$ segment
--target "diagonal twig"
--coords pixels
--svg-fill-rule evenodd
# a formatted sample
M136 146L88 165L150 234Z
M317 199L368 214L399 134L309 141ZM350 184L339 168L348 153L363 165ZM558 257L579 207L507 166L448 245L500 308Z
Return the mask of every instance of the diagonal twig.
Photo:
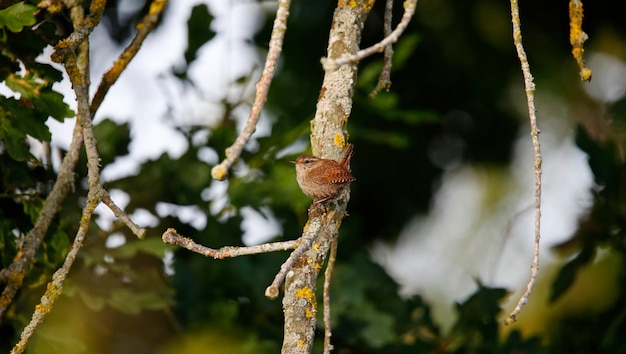
M329 71L333 71L345 64L357 62L375 53L383 51L384 48L396 42L407 27L414 14L418 0L406 0L404 3L404 7L405 11L399 23L393 31L381 41L370 47L360 50L354 54L346 55L337 59L323 58L321 60L324 70Z
M256 130L257 123L259 119L279 60L285 33L291 0L279 0L276 16L273 26L271 38L269 44L269 49L261 77L256 85L256 97L246 124L232 145L226 149L226 158L219 164L213 167L211 172L214 179L223 180L228 177L229 171L233 164L239 157L244 147Z
M94 116L110 88L117 80L123 71L125 69L141 47L148 34L154 29L161 14L167 4L168 0L153 0L148 14L137 25L137 33L129 45L125 49L109 70L103 76L96 92L91 102L90 109L92 116Z

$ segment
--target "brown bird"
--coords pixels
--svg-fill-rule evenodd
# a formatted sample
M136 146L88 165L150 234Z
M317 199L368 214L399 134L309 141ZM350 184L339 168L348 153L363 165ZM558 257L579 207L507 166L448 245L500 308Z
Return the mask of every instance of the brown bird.
M313 199L313 205L319 204L325 201L336 198L345 187L351 182L356 180L350 172L350 162L354 148L350 143L346 148L343 158L339 161L331 160L308 155L299 156L295 161L289 161L296 165L296 173L298 183L304 194Z

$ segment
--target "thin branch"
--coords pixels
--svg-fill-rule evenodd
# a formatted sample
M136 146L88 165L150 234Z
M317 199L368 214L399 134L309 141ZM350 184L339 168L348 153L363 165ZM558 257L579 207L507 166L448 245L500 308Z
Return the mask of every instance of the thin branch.
M93 131L92 116L89 100L89 44L87 36L99 21L99 17L102 13L105 2L96 0L90 6L91 15L84 21L81 6L74 6L71 11L73 23L82 24L74 37L70 36L75 42L66 42L61 47L66 49L73 48L68 52L63 52L61 57L57 56L56 59L62 59L76 93L77 107L77 120L74 132L73 144L75 140L79 146L84 143L87 157L89 191L87 204L83 210L80 226L71 249L66 258L62 267L56 271L32 317L29 323L22 332L20 341L15 345L11 352L17 354L23 352L29 339L37 327L51 310L54 303L62 291L63 284L74 262L88 229L92 214L100 201L104 201L109 208L140 238L145 234L145 230L140 228L111 200L110 196L100 183L100 160ZM57 181L61 180L61 172ZM78 54L73 51L78 48ZM103 8L93 7L97 5ZM94 111L98 108L96 104Z
M330 253L328 259L328 263L325 271L323 292L324 322L325 331L324 340L324 354L329 354L334 349L331 343L332 331L331 326L330 303L330 286L338 245L338 238L334 238L331 244Z
M2 318L8 306L12 301L18 289L21 287L23 279L29 269L35 255L40 246L44 236L58 210L58 206L62 204L70 190L73 188L74 180L74 170L80 155L83 140L82 129L76 124L73 134L71 143L68 151L63 160L56 180L50 193L44 202L41 211L33 228L25 237L23 251L20 258L16 259L7 269L7 274L11 274L7 279L7 283L0 297L0 318Z
M592 70L586 67L583 59L584 49L583 45L588 38L587 34L582 30L583 12L583 4L581 0L570 0L569 5L570 29L570 42L572 46L572 54L578 65L580 72L581 81L590 81L592 76Z
M148 35L155 27L162 12L167 4L168 0L153 0L148 14L137 25L137 32L133 40L125 49L110 69L103 76L97 91L94 96L91 103L90 110L93 117L110 88L116 81L142 46L143 42Z
M48 285L46 291L41 298L40 304L36 306L35 310L28 325L22 331L20 340L11 350L10 354L21 354L25 349L28 341L38 326L52 309L55 301L62 292L63 284L76 258L76 256L81 247L89 225L90 220L94 210L98 204L98 196L92 193L89 197L87 205L84 207L79 229L69 252L65 259L63 266L56 271L53 275L52 280Z
M326 58L322 58L321 60L324 70L329 71L333 71L343 65L350 63L355 63L375 53L383 51L385 47L397 42L399 38L408 25L415 12L417 0L405 0L404 5L405 11L401 20L394 31L379 42L372 46L358 51L357 53L347 55L336 59Z
M99 184L98 189L100 189L101 200L114 214L118 218L140 239L145 239L146 229L139 226L118 206L113 202L111 198L109 193Z
M520 312L522 307L526 304L535 284L539 269L540 226L541 210L541 194L542 158L539 137L534 99L535 86L533 81L533 77L530 72L530 67L522 43L522 37L520 25L519 8L517 0L511 0L511 9L513 29L513 37L518 56L520 60L523 74L528 108L531 133L530 131L534 153L534 248L531 267L531 275L524 292L520 298L514 310L510 313L505 322L507 324L515 322L517 316Z
M257 123L260 117L263 106L266 100L270 85L274 75L282 49L291 0L278 0L278 7L269 44L269 49L261 77L256 85L257 94L247 121L244 127L236 139L232 146L226 149L226 158L219 164L213 167L212 172L212 178L219 180L223 180L227 178L230 169L255 131Z
M56 271L48 285L39 305L37 305L29 323L22 331L20 340L13 348L10 354L18 354L24 351L27 343L37 327L52 309L54 303L62 291L63 283L67 276L81 246L94 210L99 203L100 197L95 189L90 187L87 204L84 208L79 228L71 249L65 259L63 266ZM78 48L78 54L73 51L64 57L64 63L76 94L77 106L76 122L74 133L81 136L87 150L89 174L89 187L98 183L97 174L91 173L94 163L90 155L91 148L89 142L95 143L91 130L91 117L89 111L89 99L88 95L89 81L89 65L88 61L89 45L89 39L85 38L74 48ZM84 15L79 4L71 9L73 23L81 23ZM94 10L92 5L92 11L101 15L102 11ZM104 7L104 1L100 4Z
M313 223L307 227L308 232L305 231L297 248L292 252L287 260L281 265L279 273L275 277L271 285L266 288L265 296L271 299L275 299L279 293L279 287L283 282L287 274L292 268L296 261L301 257L303 253L310 249L314 241L318 234L317 231L321 224Z
M60 63L64 63L69 55L73 55L80 44L84 42L92 31L99 23L106 4L106 0L95 0L91 2L89 10L89 15L83 19L81 14L80 22L72 19L75 29L68 37L58 42L55 48L55 52L52 53L51 58L54 62ZM78 2L74 2L67 6L71 8L71 11L78 11L82 12L84 11L77 6L73 6Z
M176 246L179 246L191 251L208 257L212 257L216 259L232 258L240 256L273 252L294 249L298 247L299 241L297 240L269 243L245 247L226 246L219 249L214 249L201 245L186 237L179 235L175 229L169 228L163 233L162 238L164 243Z
M84 139L81 126L77 123L74 128L69 149L63 160L56 180L50 193L44 202L41 211L33 228L25 237L23 251L20 258L16 259L8 268L10 275L0 297L0 318L2 318L9 305L22 285L25 275L29 269L36 253L39 248L52 220L58 211L58 206L62 204L74 183L74 171L79 158ZM85 72L88 65L85 61L81 61L79 70L75 55L69 55L67 62L72 62L71 69L67 71L76 78L82 77L86 79L81 72ZM83 23L82 6L76 6L71 8L73 23ZM86 38L82 38L80 43L72 43L70 47L76 49ZM92 9L92 14L95 16L103 12ZM93 18L89 23L97 22L100 20ZM98 2L103 8L104 3Z
M374 98L382 90L386 90L388 91L391 86L391 74L392 60L394 52L392 44L386 46L384 51L383 68L378 79L376 88L370 93L369 97ZM387 0L386 3L384 18L384 36L387 37L392 33L392 21L394 0Z

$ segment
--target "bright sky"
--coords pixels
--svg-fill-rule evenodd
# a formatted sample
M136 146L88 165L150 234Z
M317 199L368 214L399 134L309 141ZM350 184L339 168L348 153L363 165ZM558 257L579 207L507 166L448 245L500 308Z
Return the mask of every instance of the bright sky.
M217 126L224 110L223 100L234 102L253 93L254 83L246 85L230 84L242 76L257 75L263 54L251 44L252 37L263 23L263 8L256 1L185 0L170 2L160 27L148 36L139 52L109 92L94 119L96 124L106 117L120 123L129 122L132 137L128 155L121 157L102 171L102 180L107 181L138 173L140 164L146 160L158 158L163 152L174 158L180 157L188 148L187 141L174 127L199 125L210 127ZM197 58L188 69L189 76L196 87L185 86L172 75L172 68L185 67L184 54L187 43L187 21L193 7L204 2L215 17L210 28L218 34L198 51ZM91 64L92 96L101 78L124 48L111 40L103 26L98 26L91 36L92 59ZM265 210L261 213L245 207L241 212L247 219L243 226L245 242L255 243L282 233L282 228L272 217L271 211ZM201 230L206 223L205 213L195 206L177 206L161 203L156 208L159 216L174 215ZM68 149L75 120L70 118L63 123L50 119L47 123L53 133L52 145ZM213 182L202 196L213 201L212 212L217 212L226 202L225 192L228 182ZM271 131L271 120L265 113L261 118L257 131L246 148L255 149L256 138L269 135ZM75 110L75 96L67 78L53 88L65 94L65 101ZM139 223L147 226L156 225L155 216L142 209L132 217ZM113 215L106 207L100 206L97 210L101 227L106 228L113 221ZM217 163L218 154L208 146L200 149L200 159L211 164ZM248 116L249 108L244 105L232 112L240 127ZM128 196L124 191L114 190L111 197L123 208L128 202ZM205 145L210 133L194 135L194 143ZM251 219L259 227L250 227ZM58 168L60 160L53 163Z

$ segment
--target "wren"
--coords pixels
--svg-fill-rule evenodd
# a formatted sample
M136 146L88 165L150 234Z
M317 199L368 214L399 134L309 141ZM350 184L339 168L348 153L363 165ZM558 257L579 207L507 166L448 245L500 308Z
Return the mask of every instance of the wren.
M289 161L295 164L298 183L303 193L314 200L313 206L338 197L342 190L351 182L356 180L352 175L350 171L350 162L354 148L352 144L348 144L341 161L330 160L308 155L299 156L295 161Z

